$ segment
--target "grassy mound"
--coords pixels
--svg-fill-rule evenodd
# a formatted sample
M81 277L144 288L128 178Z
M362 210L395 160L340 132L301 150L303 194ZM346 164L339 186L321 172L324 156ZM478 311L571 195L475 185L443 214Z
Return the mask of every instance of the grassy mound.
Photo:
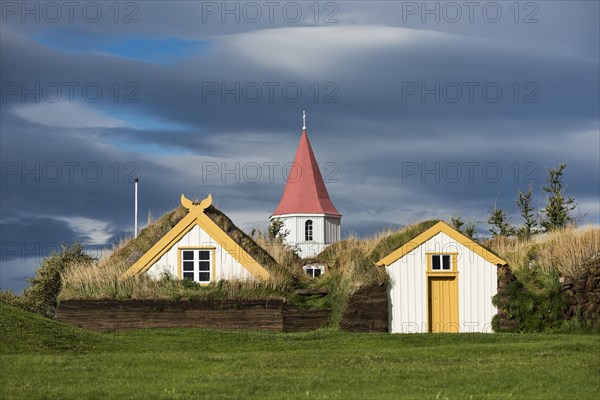
M69 326L40 316L0 302L0 335L2 342L0 349L0 354L12 354L30 352L40 353L49 352L60 352L69 350L82 351L92 350L98 345L106 342L107 338L100 335Z

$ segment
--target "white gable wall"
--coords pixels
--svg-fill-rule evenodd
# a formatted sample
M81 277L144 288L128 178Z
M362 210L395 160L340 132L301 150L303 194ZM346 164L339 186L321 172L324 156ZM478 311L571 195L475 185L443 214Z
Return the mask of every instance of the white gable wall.
M152 277L158 279L166 272L170 274L173 278L178 278L178 247L215 247L215 257L214 276L211 281L226 280L255 280L254 276L239 263L231 254L235 250L225 248L219 243L212 238L202 229L197 224L173 246L154 264L148 269L147 273Z
M458 274L458 312L460 332L491 332L491 319L497 312L490 299L497 293L497 266L491 263L445 234L441 232L436 235L386 268L390 276L391 280L389 287L390 329L391 333L406 333L427 332L427 265L426 252L458 252L457 260Z

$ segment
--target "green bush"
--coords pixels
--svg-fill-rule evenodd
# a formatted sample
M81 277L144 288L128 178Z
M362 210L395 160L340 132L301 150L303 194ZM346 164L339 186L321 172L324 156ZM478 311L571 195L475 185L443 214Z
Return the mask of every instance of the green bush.
M59 293L61 289L61 273L66 267L72 263L89 263L93 261L93 257L85 253L82 244L78 243L72 246L62 245L61 250L50 255L43 259L34 277L29 279L30 286L26 288L20 296L8 291L0 293L0 301L49 318L54 318L56 313L57 299Z
M506 313L508 318L515 322L510 330L518 332L537 332L561 330L564 325L564 314L567 308L566 302L561 295L561 286L558 271L545 272L533 267L520 272L517 280L508 284L503 294L497 294L493 299L493 304ZM494 331L500 331L500 322L497 315L492 322Z

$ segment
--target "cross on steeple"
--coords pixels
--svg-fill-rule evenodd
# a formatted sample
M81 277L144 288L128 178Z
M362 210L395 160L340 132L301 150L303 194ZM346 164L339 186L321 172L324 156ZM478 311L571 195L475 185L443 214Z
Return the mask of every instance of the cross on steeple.
M301 129L306 130L306 114L304 110L303 113L303 128Z

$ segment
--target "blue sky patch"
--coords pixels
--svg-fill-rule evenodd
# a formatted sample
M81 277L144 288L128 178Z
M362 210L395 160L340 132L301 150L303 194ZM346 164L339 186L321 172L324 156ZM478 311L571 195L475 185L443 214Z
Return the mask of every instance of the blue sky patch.
M152 130L156 131L160 130L171 131L184 131L189 129L182 124L169 121L156 117L152 117L143 114L126 112L114 110L109 113L113 117L126 122L131 127L138 130Z
M150 39L135 37L128 37L111 40L104 38L73 34L72 32L55 32L51 34L47 32L41 35L34 36L35 40L49 47L65 52L95 54L102 54L120 57L133 60L163 64L172 64L174 59L204 52L209 45L209 41L192 41L173 38Z

